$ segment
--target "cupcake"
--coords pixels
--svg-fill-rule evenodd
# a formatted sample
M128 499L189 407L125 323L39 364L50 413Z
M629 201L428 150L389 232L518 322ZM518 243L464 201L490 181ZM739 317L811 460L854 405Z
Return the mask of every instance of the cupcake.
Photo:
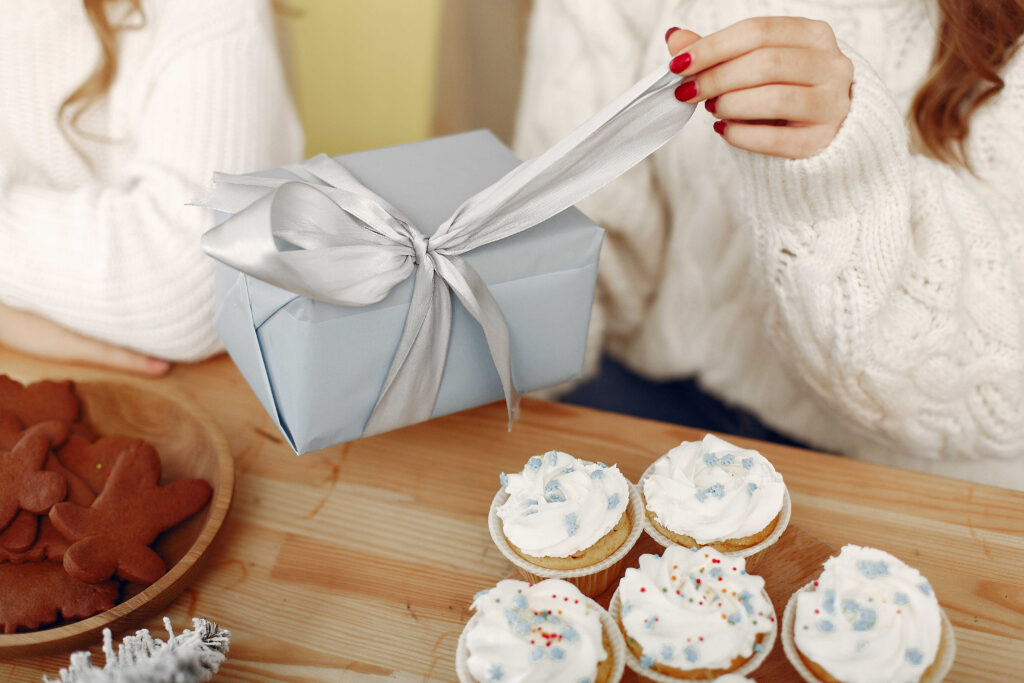
M638 568L627 569L612 602L611 613L618 621L631 654L630 665L646 678L658 681L681 679L710 679L730 673L745 674L756 668L766 657L774 641L776 630L774 607L764 590L764 579L746 572L744 559L727 557L711 548L689 549L671 545L662 556L641 555Z
M919 572L888 553L878 549L846 545L838 556L828 559L819 578L796 593L787 605L784 629L786 655L806 680L833 683L911 682L941 680L952 663L953 636L930 585Z
M465 628L459 641L456 666L461 681L483 683L513 681L519 682L612 683L620 679L624 666L624 646L613 621L599 605L582 594L575 586L562 580L548 579L536 584L513 580L501 580L494 588L482 591L475 596L472 606L475 613Z
M762 549L778 538L788 523L789 501L783 478L765 458L756 451L737 447L709 433L701 442L684 442L656 460L645 473L640 482L646 513L645 523L651 536L662 545L676 544L691 548L709 546L723 552L747 555Z
M639 496L617 467L584 461L565 453L551 451L542 456L532 456L521 473L500 474L501 487L492 503L490 521L491 535L499 549L531 579L554 578L570 579L588 595L596 595L618 576L622 559L638 538L641 528L642 511Z

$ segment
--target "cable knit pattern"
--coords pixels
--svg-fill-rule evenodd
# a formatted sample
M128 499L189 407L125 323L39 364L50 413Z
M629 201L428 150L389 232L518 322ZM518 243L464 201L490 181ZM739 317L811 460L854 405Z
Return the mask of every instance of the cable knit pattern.
M0 90L7 98L0 110L0 300L12 306L30 310L87 335L170 360L195 360L220 349L213 327L213 267L199 248L199 236L213 223L207 211L185 205L202 190L214 170L239 173L298 160L302 151L302 135L279 62L270 2L182 0L144 2L145 27L119 34L119 73L105 100L85 112L80 128L112 140L108 143L77 137L96 169L91 173L55 125L59 103L87 77L97 60L98 44L80 3L66 0L0 0L0 38L6 58L0 60Z
M681 133L640 168L583 203L582 208L610 231L602 258L591 358L600 342L636 370L656 379L696 374L702 384L732 403L754 411L767 423L817 446L871 460L1024 489L1024 129L1024 50L1002 71L1007 87L974 115L967 147L974 174L913 153L906 122L910 101L927 71L934 45L938 10L927 0L653 1L645 4L540 0L536 4L517 140L521 155L536 154L594 110L606 90L666 60L663 31L674 24L707 34L748 16L790 14L828 20L856 67L851 111L832 144L813 158L794 161L743 152L725 145L711 130L712 117L701 109ZM615 45L614 63L591 64L591 52ZM551 47L568 30L581 37Z

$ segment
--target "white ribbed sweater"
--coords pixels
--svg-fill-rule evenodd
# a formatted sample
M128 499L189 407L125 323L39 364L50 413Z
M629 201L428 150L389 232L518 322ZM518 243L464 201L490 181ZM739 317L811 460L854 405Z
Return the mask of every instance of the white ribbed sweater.
M213 298L212 263L200 250L199 237L213 223L207 211L185 205L201 193L214 171L243 172L298 160L302 152L302 135L279 62L270 2L247 0L173 0L144 2L145 28L120 33L119 73L106 99L83 115L81 128L114 140L106 144L78 138L97 170L93 175L55 125L59 103L88 76L98 59L98 43L78 0L0 0L0 302L36 312L81 333L170 360L193 360L212 354L220 347L212 327Z
M732 149L712 131L712 117L701 107L682 133L649 160L581 206L609 231L601 263L592 337L641 373L658 378L694 375L714 393L759 415L766 423L818 447L881 462L1024 489L1024 124L1024 49L1004 68L1005 89L974 115L966 148L976 176L912 152L905 113L930 64L938 20L927 0L675 0L537 0L516 140L519 154L529 157L543 150L644 73L668 60L662 35L670 25L706 34L748 16L789 14L824 19L832 25L856 67L851 110L831 146L811 159L792 161Z

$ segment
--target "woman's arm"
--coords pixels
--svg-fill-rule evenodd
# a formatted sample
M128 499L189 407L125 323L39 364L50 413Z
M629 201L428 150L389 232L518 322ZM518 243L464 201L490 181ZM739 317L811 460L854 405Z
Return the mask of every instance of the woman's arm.
M169 49L150 74L125 74L126 78L139 77L139 109L131 159L114 182L94 182L70 190L23 182L0 166L0 301L12 307L34 312L80 334L167 360L194 360L214 353L220 347L212 327L213 305L212 264L200 250L199 238L212 221L206 211L185 205L199 194L214 170L247 171L294 160L301 154L302 138L277 57L269 9L262 3L244 3L218 33L216 21L181 39L179 49Z
M906 122L879 77L862 57L844 49L854 66L852 98L843 122L822 147L796 147L808 137L787 136L787 128L762 127L777 148L765 150L781 157L736 150L742 180L737 203L755 232L759 275L773 295L767 324L774 341L792 368L823 401L870 437L883 440L902 453L925 457L1019 457L1024 450L1024 127L1024 54L1018 53L1004 71L1005 89L973 115L967 147L973 173L912 152Z

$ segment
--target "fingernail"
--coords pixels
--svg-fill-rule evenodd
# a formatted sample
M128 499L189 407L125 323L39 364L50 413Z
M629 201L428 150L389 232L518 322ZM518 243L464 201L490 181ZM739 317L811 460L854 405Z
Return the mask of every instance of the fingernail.
M168 371L171 366L169 362L159 359L149 358L146 363L146 369L155 374L162 374Z
M717 96L705 101L705 106L708 112L712 113L712 114L716 113L717 105Z
M714 131L720 135L724 135L725 130L727 125L727 122L723 120L717 120L713 125Z
M667 30L667 31L665 35L665 39L666 43L668 41L670 37L674 32L679 30L679 27L672 27Z
M674 73L680 74L692 63L692 56L687 52L675 56L670 62L669 69Z
M695 81L686 81L675 89L675 97L679 100L685 102L697 96L697 86Z

